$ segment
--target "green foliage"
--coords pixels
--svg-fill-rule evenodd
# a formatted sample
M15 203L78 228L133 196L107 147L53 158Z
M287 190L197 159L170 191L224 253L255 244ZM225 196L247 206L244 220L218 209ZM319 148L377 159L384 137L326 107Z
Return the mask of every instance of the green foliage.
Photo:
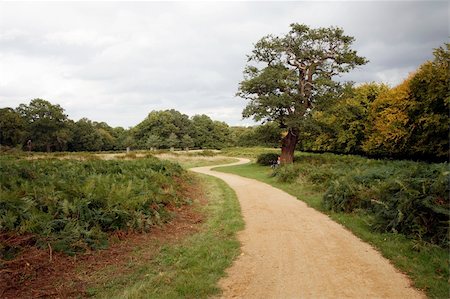
M33 99L29 105L21 104L16 110L26 122L27 126L27 134L26 138L31 140L34 148L43 151L51 151L52 149L65 150L71 138L71 133L68 127L68 122L67 115L64 114L64 109L58 105L53 105L49 102L41 99Z
M103 146L103 139L99 131L95 127L92 121L86 118L82 118L74 124L72 130L73 130L74 136L70 143L70 149L74 151L98 151L102 150Z
M265 165L266 166L276 164L278 159L279 155L275 153L265 153L258 155L256 162L261 165Z
M166 143L169 148L173 148L178 146L180 142L176 134L172 133L171 133L168 138L167 137Z
M244 99L249 101L243 112L243 117L252 117L257 121L267 121L276 123L288 132L282 139L282 153L281 157L283 164L292 162L295 147L298 141L298 137L304 121L314 107L314 103L325 98L322 96L335 87L336 83L332 83L332 77L341 73L349 71L358 65L366 64L366 59L357 55L356 51L350 49L355 38L345 35L342 29L334 27L314 29L302 24L291 24L291 29L289 33L283 36L265 36L256 43L248 61L254 63L247 65L244 71L244 80L240 83L237 95Z
M373 83L361 85L357 87L336 88L326 96L331 99L317 101L315 111L306 117L301 128L299 149L310 151L324 151L340 153L361 154L378 157L403 158L409 158L436 161L448 161L449 153L449 135L450 119L448 114L450 99L450 79L448 75L449 63L449 44L434 50L434 60L424 64L414 73L397 86L389 89L386 85Z
M185 134L190 133L191 125L188 116L173 109L169 110L150 112L144 120L131 130L136 143L137 148L147 148L149 138L153 139L151 147L162 148L169 148L178 145L178 139ZM159 144L156 144L156 138L152 137L157 135Z
M330 218L347 228L357 236L375 247L401 271L408 274L413 281L416 288L424 290L430 298L448 298L448 281L450 260L447 246L439 247L424 240L418 239L416 234L407 236L391 229L384 230L376 227L377 221L374 213L364 209L355 209L350 213L328 210L323 206L324 193L332 182L355 171L365 177L361 183L366 185L377 184L377 177L390 177L389 172L405 167L397 171L406 175L415 168L422 173L419 177L436 176L447 181L447 186L440 182L436 184L442 187L448 187L448 164L430 164L410 162L379 161L355 156L326 154L296 154L296 163L290 167L299 169L299 175L289 183L279 182L279 177L270 175L273 170L253 163L229 167L223 167L215 169L224 172L232 173L259 180L287 192L305 202L310 206L330 216ZM449 208L447 196L447 204L443 203L442 198L437 200L438 206L445 207L448 213ZM437 226L448 232L448 221ZM403 205L414 207L416 203L406 201ZM404 214L405 217L415 218L417 214ZM391 212L396 215L396 207L391 205ZM436 215L430 215L426 220L433 220ZM439 193L448 195L448 191L439 191ZM415 177L416 173L409 173L410 177ZM440 170L433 174L433 169ZM444 168L442 175L438 173ZM415 213L412 209L409 213ZM358 175L354 174L356 180Z
M287 164L289 165L284 165L274 170L273 174L272 175L276 177L279 182L287 183L291 183L295 181L299 178L300 173L300 169L294 165L292 164Z
M450 203L448 199L450 174L447 163L434 164L406 161L392 161L368 159L356 156L339 156L331 154L303 154L296 157L295 165L284 166L274 170L273 175L281 182L307 181L316 185L316 187L326 191L323 197L323 205L325 209L334 211L351 213L357 211L362 211L373 216L371 225L372 229L388 232L398 232L414 239L428 242L445 247L449 246L449 231Z
M220 294L220 290L217 286L218 280L224 276L226 270L240 253L240 244L236 237L236 233L243 228L244 224L241 217L239 203L233 190L221 180L208 176L201 176L208 200L206 204L199 207L206 216L200 230L191 236L165 244L155 250L154 244L150 245L150 249L146 247L136 249L125 271L121 271L117 274L116 265L110 265L101 270L98 274L100 281L90 279L90 285L91 293L97 298L208 298Z
M411 136L409 141L410 147L410 155L421 157L436 157L439 159L448 159L449 153L449 134L450 120L449 116L450 102L450 78L449 74L450 64L450 43L444 46L439 48L434 51L434 60L423 64L412 78L410 84L411 99L414 104L408 112L411 120L410 128L411 130Z
M27 133L26 130L26 123L22 117L15 111L11 108L2 108L0 111L0 145L4 145L14 147L18 145L20 146L24 144Z
M268 122L259 126L251 127L231 127L233 135L234 141L234 145L237 146L247 147L252 146L279 147L282 134L282 129L276 123L272 122Z
M162 111L152 111L145 120L132 129L132 134L136 143L136 148L160 148L167 149L172 147L179 148L193 147L202 148L221 148L231 143L231 133L227 124L218 121L214 121L206 115L196 115L189 119L189 117L173 109Z
M325 151L345 153L363 153L362 145L365 139L366 128L368 123L368 109L379 94L388 90L388 86L381 84L371 83L361 85L357 87L348 86L334 94L329 95L335 97L334 102L330 103L325 103L317 106L310 119L308 119L309 123L303 133L303 148L316 151ZM307 139L311 140L309 144L304 143Z
M196 115L192 117L192 137L194 141L195 147L204 148L208 148L219 149L225 147L231 143L231 132L227 124L223 122L215 121L211 120L207 115Z
M194 145L195 144L193 139L187 134L185 134L180 141L180 146L185 149L188 148L186 149L193 147Z
M127 161L106 161L93 159L84 161L49 159L33 160L13 159L6 156L1 158L0 172L5 175L0 176L0 231L18 234L31 233L38 236L38 243L45 245L49 242L54 249L64 251L71 254L86 248L99 248L105 245L108 232L124 229L147 230L152 226L163 222L171 216L168 207L183 203L183 184L179 182L186 179L185 171L178 165L151 157L146 159Z

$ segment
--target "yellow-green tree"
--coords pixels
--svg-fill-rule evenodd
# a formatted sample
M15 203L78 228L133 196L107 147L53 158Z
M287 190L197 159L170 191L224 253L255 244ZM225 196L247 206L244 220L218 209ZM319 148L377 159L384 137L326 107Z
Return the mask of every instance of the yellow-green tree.
M312 121L319 129L320 133L316 136L312 146L312 150L323 151L329 151L345 153L362 153L362 144L365 139L365 134L368 121L368 111L373 101L377 98L379 94L389 90L385 84L367 83L357 87L347 88L339 98L333 105L323 107L312 114Z
M368 137L363 146L364 151L372 155L390 155L395 156L407 152L407 147L411 131L409 127L410 120L409 115L409 111L413 104L410 100L410 90L409 86L411 78L408 78L399 85L391 89L380 94L372 104L369 111L369 122L367 132Z
M440 47L434 51L434 60L425 63L413 74L399 85L386 92L382 93L372 104L369 113L369 125L366 133L368 137L362 148L369 154L398 157L417 158L432 160L448 160L449 148L449 128L450 124L449 113L450 91L449 64L450 58L449 47L447 43L444 47Z
M449 112L450 94L449 90L450 84L450 60L449 43L444 46L439 48L434 51L434 60L423 64L411 80L410 84L411 100L415 101L410 111L409 116L412 121L411 128L411 140L410 145L411 154L418 157L435 157L438 159L444 159L448 158L449 152L449 133L450 123Z

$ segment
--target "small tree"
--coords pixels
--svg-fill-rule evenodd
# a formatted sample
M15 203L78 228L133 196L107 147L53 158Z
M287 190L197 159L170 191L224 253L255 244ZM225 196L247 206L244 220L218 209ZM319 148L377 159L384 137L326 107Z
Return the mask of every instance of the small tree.
M181 146L187 150L189 150L189 148L194 146L194 141L188 134L184 134L181 140Z
M171 150L178 145L179 145L179 140L176 134L175 133L171 133L168 138L166 142L167 145Z
M305 25L297 24L292 24L290 33L280 37L269 35L257 42L253 51L247 61L256 63L256 65L248 65L244 72L244 79L240 84L237 95L250 101L242 113L244 117L252 117L257 121L274 121L287 132L282 139L281 163L292 163L295 149L298 141L302 120L310 113L314 103L315 97L332 85L332 77L341 73L347 72L355 67L367 63L366 59L357 55L350 47L355 38L343 34L343 30L335 27L312 29Z
M157 149L160 147L161 143L161 138L158 136L154 134L152 134L147 138L146 143L147 148L153 150L153 149Z

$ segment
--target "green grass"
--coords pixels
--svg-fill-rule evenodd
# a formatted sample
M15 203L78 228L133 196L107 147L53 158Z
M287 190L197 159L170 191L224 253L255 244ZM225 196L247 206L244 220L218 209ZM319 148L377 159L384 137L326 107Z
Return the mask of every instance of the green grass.
M111 276L107 283L102 285L91 285L90 290L91 295L101 298L204 298L221 293L216 283L224 274L225 269L229 267L234 259L240 252L240 245L236 238L236 232L242 229L244 225L240 213L240 208L235 193L221 180L211 177L202 175L201 178L206 189L208 201L207 205L201 208L208 218L201 231L177 244L164 245L154 259L149 263L130 265L131 273L114 278L114 268L105 269L105 275ZM140 255L144 254L145 248L135 252L138 261Z
M300 183L296 181L292 183L287 183L279 182L276 178L271 176L272 170L266 166L261 166L254 164L246 164L244 165L214 168L219 171L236 174L242 176L255 179L266 183L285 191L290 194L305 202L310 206L328 215L337 222L343 225L363 240L371 244L381 252L383 256L391 260L396 267L410 276L414 283L415 287L424 290L429 297L436 298L449 298L449 255L448 251L440 247L412 240L400 234L374 232L370 226L370 215L354 212L355 213L334 212L326 210L322 203L324 192L323 186L318 186L305 180Z

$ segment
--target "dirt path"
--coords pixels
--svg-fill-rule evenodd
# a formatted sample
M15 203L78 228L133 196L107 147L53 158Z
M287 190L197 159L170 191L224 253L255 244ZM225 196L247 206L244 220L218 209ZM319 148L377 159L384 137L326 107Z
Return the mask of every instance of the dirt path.
M242 244L242 254L227 271L228 276L220 281L224 298L396 298L425 298L423 294L411 287L408 278L399 272L385 259L369 245L363 242L341 226L287 193L263 183L235 175L212 171L210 166L191 169L197 172L214 176L223 180L235 190L239 199L246 227L239 235L239 239ZM248 159L241 159L237 164L247 163Z

